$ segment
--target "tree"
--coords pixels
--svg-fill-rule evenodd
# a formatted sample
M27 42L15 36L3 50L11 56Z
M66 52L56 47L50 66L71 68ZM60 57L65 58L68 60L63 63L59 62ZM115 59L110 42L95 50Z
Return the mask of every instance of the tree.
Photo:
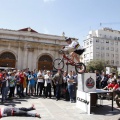
M95 72L93 71L98 70L100 72L105 70L105 62L101 60L94 60L90 61L89 63L87 63L86 67L88 72Z

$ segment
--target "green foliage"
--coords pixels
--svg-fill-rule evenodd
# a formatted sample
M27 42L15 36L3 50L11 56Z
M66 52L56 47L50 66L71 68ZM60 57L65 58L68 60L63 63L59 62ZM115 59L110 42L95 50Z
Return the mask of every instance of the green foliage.
M87 66L87 71L90 72L94 72L96 70L100 71L98 72L105 71L105 62L100 60L92 60L94 61L89 61L91 62L87 63L86 68Z

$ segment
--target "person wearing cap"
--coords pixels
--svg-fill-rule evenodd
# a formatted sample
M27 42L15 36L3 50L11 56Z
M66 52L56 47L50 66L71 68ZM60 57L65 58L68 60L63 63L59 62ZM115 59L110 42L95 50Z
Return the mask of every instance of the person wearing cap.
M84 48L80 46L80 45L77 41L73 40L72 42L71 38L67 38L66 41L68 45L63 47L63 50L61 51L65 51L70 53L71 60L74 61L74 57L76 59L78 63L80 63L80 59L78 55L80 55L86 50Z

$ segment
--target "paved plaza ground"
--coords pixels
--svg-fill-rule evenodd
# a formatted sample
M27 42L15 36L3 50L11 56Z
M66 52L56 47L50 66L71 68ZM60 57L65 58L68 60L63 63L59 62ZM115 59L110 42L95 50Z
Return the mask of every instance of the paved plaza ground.
M32 112L35 112L40 113L41 117L42 117L41 120L118 120L119 117L120 119L120 108L117 108L117 107L114 100L114 110L112 113L111 108L111 101L105 100L103 102L103 108L102 106L95 108L93 108L93 114L89 115L84 112L78 108L76 107L76 103L72 103L62 100L56 101L54 98L52 99L47 98L47 99L35 97L28 97L30 98L19 99L15 99L7 102L3 104L0 104L0 108L2 106L9 106L22 107L20 106L28 107L32 105L30 104L34 104L36 108L36 110ZM30 120L34 119L38 120L40 118L26 117L8 117L4 118L1 119L5 120Z

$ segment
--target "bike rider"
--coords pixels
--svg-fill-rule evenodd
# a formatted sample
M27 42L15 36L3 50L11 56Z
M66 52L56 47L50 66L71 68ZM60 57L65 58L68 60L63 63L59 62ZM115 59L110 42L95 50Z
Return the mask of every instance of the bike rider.
M63 47L62 51L69 52L70 54L71 60L74 61L74 57L76 59L78 63L80 63L80 59L78 55L80 55L86 50L81 46L80 45L77 41L73 40L72 42L71 38L67 38L66 41L68 45Z

